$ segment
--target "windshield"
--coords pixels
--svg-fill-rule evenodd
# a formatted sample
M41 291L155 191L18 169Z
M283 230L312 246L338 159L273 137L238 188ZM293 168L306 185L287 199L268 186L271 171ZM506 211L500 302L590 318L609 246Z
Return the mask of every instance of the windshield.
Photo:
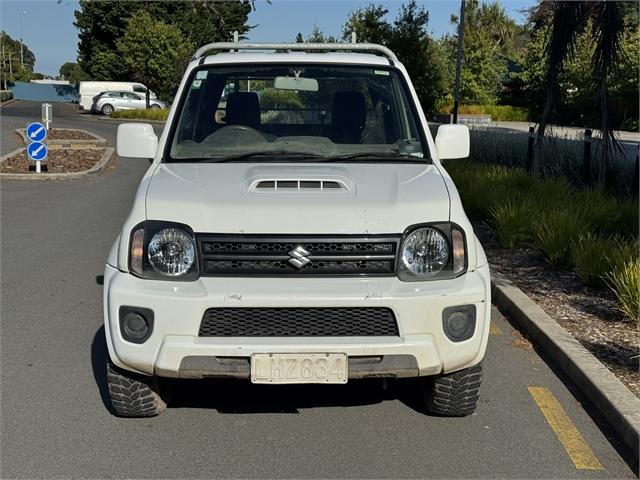
M190 80L178 122L172 138L168 161L233 161L245 159L271 161L334 161L364 159L371 160L425 161L426 149L418 132L415 110L407 100L406 87L393 69L376 67L313 65L286 66L258 66L210 67L199 69Z

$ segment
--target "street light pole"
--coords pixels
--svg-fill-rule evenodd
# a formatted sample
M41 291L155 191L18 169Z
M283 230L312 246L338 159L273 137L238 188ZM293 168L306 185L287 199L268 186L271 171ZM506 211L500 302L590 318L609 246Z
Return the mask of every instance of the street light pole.
M454 95L453 118L452 124L457 124L458 117L459 99L460 92L461 70L463 51L464 25L464 19L466 0L461 0L461 7L458 30L457 58Z
M20 31L20 53L21 69L24 70L23 46L22 23L22 17L26 15L26 11L22 11L22 12L19 17Z

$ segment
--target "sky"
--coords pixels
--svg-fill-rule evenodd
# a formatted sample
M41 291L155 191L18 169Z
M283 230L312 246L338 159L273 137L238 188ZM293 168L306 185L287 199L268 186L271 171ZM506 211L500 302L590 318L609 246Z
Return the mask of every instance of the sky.
M74 18L73 11L79 8L78 1L68 0L25 0L0 0L0 28L16 39L20 39L20 22L22 18L22 35L24 43L33 51L36 57L35 71L50 75L57 75L60 66L67 61L75 62L78 42L77 31L73 24ZM272 0L270 5L264 0L255 0L255 9L250 15L248 24L256 26L248 33L249 41L293 41L297 33L301 32L305 38L316 24L325 34L340 35L342 27L349 13L372 2L353 0ZM418 4L425 7L430 13L429 30L436 38L453 30L450 21L451 14L459 12L460 0L418 0ZM503 5L511 17L520 22L524 20L523 10L535 4L536 0L502 0ZM372 3L383 4L390 12L390 19L394 18L396 13L402 4L401 0L379 0Z

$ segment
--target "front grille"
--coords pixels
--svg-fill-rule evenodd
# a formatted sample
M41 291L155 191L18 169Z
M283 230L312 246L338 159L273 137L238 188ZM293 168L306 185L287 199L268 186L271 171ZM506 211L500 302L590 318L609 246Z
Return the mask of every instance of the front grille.
M326 238L318 236L312 237L287 236L283 237L246 235L238 236L215 236L199 234L198 239L202 262L201 275L205 276L228 275L374 275L394 275L395 262L400 236L375 236L365 237L345 236Z
M199 337L307 337L330 336L398 336L397 323L393 312L390 308L371 307L336 308L211 308L205 311L200 325Z

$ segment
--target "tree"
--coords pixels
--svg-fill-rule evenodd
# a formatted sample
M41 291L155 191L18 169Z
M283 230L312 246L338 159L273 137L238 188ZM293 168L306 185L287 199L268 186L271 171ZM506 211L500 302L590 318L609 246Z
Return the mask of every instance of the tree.
M304 104L300 97L299 92L293 91L277 90L274 88L265 88L261 90L260 102L261 108L266 110L271 109L300 109L304 108Z
M167 24L153 19L149 13L142 11L130 18L124 34L117 42L117 49L124 64L133 75L134 79L139 81L162 96L167 96L179 81L181 73L187 64L194 47L190 42L185 39L177 26ZM150 93L147 89L147 107L149 107Z
M343 27L342 36L343 40L350 41L352 32L356 33L357 41L381 44L386 44L391 40L392 34L392 26L384 19L388 13L388 9L380 5L370 5L365 8L361 8L351 13Z
M343 27L342 36L344 40L350 39L352 31L356 33L357 41L362 42L380 43L387 46L393 50L407 69L420 99L423 109L427 112L433 110L438 99L446 94L445 64L442 49L429 35L427 29L429 17L428 13L423 7L418 7L415 0L410 0L408 4L401 6L393 23L389 23L386 19L388 11L385 7L378 5L370 5L352 12Z
M507 14L503 7L497 2L480 4L478 0L468 0L465 9L465 25L463 47L464 60L462 65L460 97L461 103L470 103L491 104L497 101L502 88L502 80L507 72L507 59L518 57L522 50L521 30ZM448 63L454 64L456 58L457 36L446 35L443 40L443 44L447 50ZM451 20L454 25L458 26L458 18L454 15ZM451 65L448 70L453 70Z
M204 44L217 41L228 41L236 29L242 37L251 27L247 25L248 14L251 10L251 3L246 0L231 0L223 2L212 0L172 1L149 1L141 2L132 0L110 1L80 0L80 9L75 12L75 26L79 29L78 62L84 71L92 78L99 80L129 80L131 72L121 66L116 45L126 31L128 20L142 12L146 12L154 19L177 27L186 40L196 48Z
M591 90L595 103L599 126L602 136L602 157L598 170L598 185L604 186L610 171L613 156L621 147L614 134L616 112L615 92L611 85L620 73L620 68L624 63L625 51L622 43L630 22L636 22L631 28L638 29L637 14L632 12L633 8L621 2L610 1L577 2L563 1L541 2L535 17L538 25L545 25L547 29L544 46L544 68L543 72L544 96L544 103L538 127L537 145L540 146L547 126L557 112L564 94L562 83L562 75L579 52L576 48L582 34L586 32L593 40L589 66L593 83ZM533 162L533 172L540 172L543 166L539 148ZM637 69L632 76L637 91Z
M295 41L297 43L304 43L304 39L301 32L298 32L296 36Z
M59 76L73 84L78 84L82 81L89 79L88 75L84 72L78 63L70 62L66 62L60 67L59 72Z
M305 41L308 43L334 43L338 40L332 35L325 36L318 26L318 25L314 24L312 31Z
M35 56L25 43L23 43L23 57L24 67L23 69L20 60L20 41L14 39L4 31L0 31L0 51L4 50L4 57L0 65L0 76L2 80L2 89L6 85L11 85L16 81L28 81L34 77L33 71L35 63Z

